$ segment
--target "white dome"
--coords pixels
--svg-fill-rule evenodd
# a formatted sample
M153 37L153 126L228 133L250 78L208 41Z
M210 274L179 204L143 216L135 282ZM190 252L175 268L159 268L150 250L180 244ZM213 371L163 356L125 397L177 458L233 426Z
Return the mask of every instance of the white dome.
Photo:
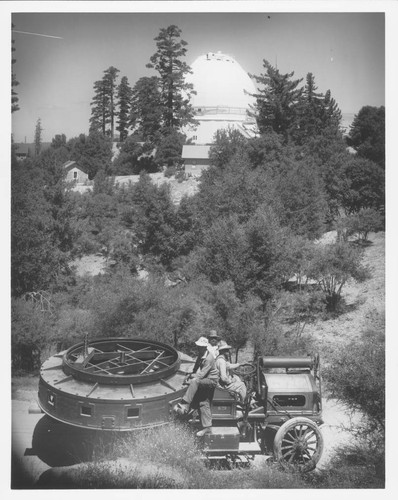
M219 52L215 53L209 53L198 57L191 66L193 74L187 75L187 81L193 84L197 94L192 97L192 103L195 109L216 107L223 108L239 109L243 111L249 109L249 104L254 104L254 99L245 92L248 92L252 94L256 92L255 86L249 76L237 62L231 57Z
M254 83L240 65L230 56L218 52L216 53L208 53L197 58L191 66L192 73L186 76L186 81L193 84L196 95L192 95L191 102L194 108L196 120L200 123L193 132L190 128L186 131L188 136L194 143L203 144L212 143L216 130L236 127L244 136L253 136L253 120L248 117L247 112L255 102L255 98L248 94L254 94L256 90Z

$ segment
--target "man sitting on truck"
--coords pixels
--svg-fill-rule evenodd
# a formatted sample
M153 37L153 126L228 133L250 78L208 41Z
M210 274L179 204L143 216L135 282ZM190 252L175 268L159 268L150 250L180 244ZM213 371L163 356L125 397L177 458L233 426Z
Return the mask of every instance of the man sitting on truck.
M218 346L219 355L216 360L216 367L219 371L220 379L219 383L221 387L227 389L230 394L242 403L244 403L246 396L246 385L237 375L232 372L232 370L240 366L239 362L234 364L230 363L230 352L231 346L226 343L225 341L221 340Z
M206 337L200 337L195 343L198 348L199 369L196 372L191 374L191 382L181 402L177 404L176 409L177 413L187 414L191 408L198 408L200 413L202 428L197 434L199 437L211 432L212 425L211 402L214 394L214 390L217 385L219 378L219 374L216 367L215 358L212 352L208 350L209 343Z

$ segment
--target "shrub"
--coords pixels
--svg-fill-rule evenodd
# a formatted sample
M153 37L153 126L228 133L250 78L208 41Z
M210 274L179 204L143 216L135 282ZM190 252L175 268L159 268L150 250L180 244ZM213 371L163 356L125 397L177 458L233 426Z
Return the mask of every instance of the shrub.
M164 176L167 178L169 178L175 175L177 170L175 166L173 164L172 166L168 166L164 172Z
M379 210L373 209L363 209L358 212L350 216L346 220L347 233L352 234L357 234L358 240L363 241L367 241L368 236L369 232L376 232L384 229L384 219L382 215Z
M336 311L340 302L342 289L349 279L351 278L359 282L364 281L369 275L369 271L361 264L362 256L362 252L358 249L354 248L347 243L343 243L324 245L325 246L318 245L308 271L308 276L318 282L325 294L326 305L328 311L332 312Z
M344 488L344 482L351 487L363 487L370 482L370 487L381 487L384 480L385 446L384 436L385 426L385 350L384 315L371 310L365 319L368 325L363 331L360 339L349 343L345 345L334 353L328 366L324 369L323 374L326 385L332 396L338 399L351 411L360 412L363 416L362 421L352 430L354 438L352 442L338 450L331 464L333 473L339 477ZM347 467L354 472L348 478L345 471ZM356 479L354 473L358 476Z
M372 426L384 428L385 422L385 344L384 333L379 326L379 330L365 330L360 340L352 341L336 352L329 365L323 373L332 395L344 403L349 409L363 412Z
M38 370L41 364L41 354L52 336L52 326L53 320L49 311L41 311L37 304L25 300L26 299L12 299L11 306L11 343L12 365L13 370L21 370L31 372Z

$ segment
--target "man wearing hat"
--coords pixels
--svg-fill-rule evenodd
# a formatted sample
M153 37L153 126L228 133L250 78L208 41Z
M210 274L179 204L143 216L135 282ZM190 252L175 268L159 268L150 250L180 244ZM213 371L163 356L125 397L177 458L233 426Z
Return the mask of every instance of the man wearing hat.
M239 363L233 364L229 362L231 346L226 343L225 341L221 340L218 346L219 355L216 360L216 367L219 372L220 378L219 382L221 386L229 391L234 397L239 396L239 400L242 404L246 397L246 384L236 375L231 371L241 365Z
M208 334L207 338L209 342L208 350L210 350L213 354L216 359L218 355L218 344L220 340L220 338L217 333L216 330L210 330L209 334Z
M179 413L188 413L190 407L199 407L201 422L203 429L196 434L201 437L207 433L211 433L212 421L211 406L214 390L217 385L219 377L218 371L216 367L215 358L212 352L208 349L209 343L207 337L200 337L195 343L198 349L198 354L199 366L197 371L192 374L192 379L188 388L181 402L177 405L176 410Z

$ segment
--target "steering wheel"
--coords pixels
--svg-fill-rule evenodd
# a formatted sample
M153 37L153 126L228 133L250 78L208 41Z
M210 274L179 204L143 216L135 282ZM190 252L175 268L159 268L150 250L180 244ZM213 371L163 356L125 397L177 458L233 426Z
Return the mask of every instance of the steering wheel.
M256 366L250 363L245 363L232 370L232 372L241 377L250 377L255 374L256 370Z

